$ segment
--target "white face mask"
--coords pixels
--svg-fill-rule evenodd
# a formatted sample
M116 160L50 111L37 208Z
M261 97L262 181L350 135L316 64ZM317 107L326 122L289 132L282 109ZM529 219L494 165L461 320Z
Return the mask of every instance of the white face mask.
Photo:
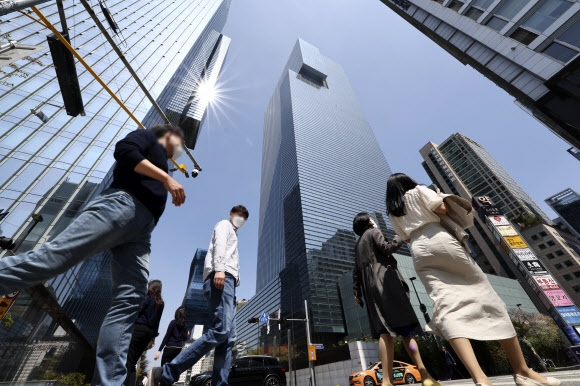
M239 229L240 228L244 225L246 220L242 217L238 216L234 216L232 220L232 224L233 224L235 228Z
M172 157L174 160L180 158L183 153L184 152L183 147L180 143L178 146L174 148L173 157Z

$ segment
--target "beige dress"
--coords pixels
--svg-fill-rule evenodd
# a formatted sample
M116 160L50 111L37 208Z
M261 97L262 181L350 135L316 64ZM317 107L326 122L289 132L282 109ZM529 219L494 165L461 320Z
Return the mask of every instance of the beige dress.
M439 217L432 211L442 204L442 199L433 191L422 185L405 193L406 215L399 217L389 216L395 231L406 240L410 239L414 265L418 275L434 303L434 311L432 321L426 326L426 331L439 335L448 340L455 338L466 338L478 340L501 340L515 337L516 333L508 314L506 306L494 290L482 270L466 252L458 241L440 225Z

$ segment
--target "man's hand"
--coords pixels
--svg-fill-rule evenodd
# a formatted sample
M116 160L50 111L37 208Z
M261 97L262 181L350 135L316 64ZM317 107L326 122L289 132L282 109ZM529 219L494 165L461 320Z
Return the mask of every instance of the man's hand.
M226 275L225 272L215 272L213 282L215 288L219 290L221 290L224 288Z
M172 202L175 206L179 207L185 202L186 196L184 189L178 182L174 180L171 176L167 175L167 176L163 181L164 186L171 195L172 197Z
M154 355L154 359L155 361L158 360L161 354L161 352L159 351Z

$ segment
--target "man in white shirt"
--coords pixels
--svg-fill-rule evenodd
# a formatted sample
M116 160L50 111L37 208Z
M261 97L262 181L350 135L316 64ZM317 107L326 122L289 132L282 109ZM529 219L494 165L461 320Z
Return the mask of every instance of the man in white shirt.
M204 272L204 293L208 299L210 312L212 316L212 325L206 333L178 355L173 361L163 366L161 384L166 385L171 385L179 379L179 375L191 367L215 347L212 380L212 386L227 386L231 363L232 349L235 343L235 323L234 318L236 307L235 289L239 284L239 261L237 231L245 222L249 216L248 210L242 205L233 207L230 213L230 219L221 221L215 226L212 238L205 261Z

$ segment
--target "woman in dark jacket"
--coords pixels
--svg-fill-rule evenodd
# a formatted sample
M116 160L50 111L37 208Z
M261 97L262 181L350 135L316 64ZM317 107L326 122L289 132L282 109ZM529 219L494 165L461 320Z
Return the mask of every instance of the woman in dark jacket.
M404 281L397 269L397 262L392 254L400 248L402 241L400 237L396 236L391 243L386 241L382 233L376 226L369 213L358 213L353 222L353 230L360 237L355 248L355 265L353 273L353 284L356 303L363 307L363 296L366 303L372 337L379 340L379 348L384 377L382 386L391 386L393 373L394 342L393 337L402 336L405 347L421 374L423 385L441 385L433 379L425 367L421 358L417 344L413 337L422 332L416 315L409 300L409 287Z
M181 351L190 334L188 328L186 321L186 314L185 307L179 307L175 313L175 319L170 322L167 331L158 351L154 356L154 360L158 360L163 350L163 355L161 361L161 366L172 361Z
M127 376L124 385L129 386L135 385L136 381L136 365L140 358L143 352L155 346L155 339L159 334L158 330L164 307L164 302L161 294L162 288L162 284L160 280L151 280L148 285L148 290L146 299L139 313L135 323L126 362L127 372Z

